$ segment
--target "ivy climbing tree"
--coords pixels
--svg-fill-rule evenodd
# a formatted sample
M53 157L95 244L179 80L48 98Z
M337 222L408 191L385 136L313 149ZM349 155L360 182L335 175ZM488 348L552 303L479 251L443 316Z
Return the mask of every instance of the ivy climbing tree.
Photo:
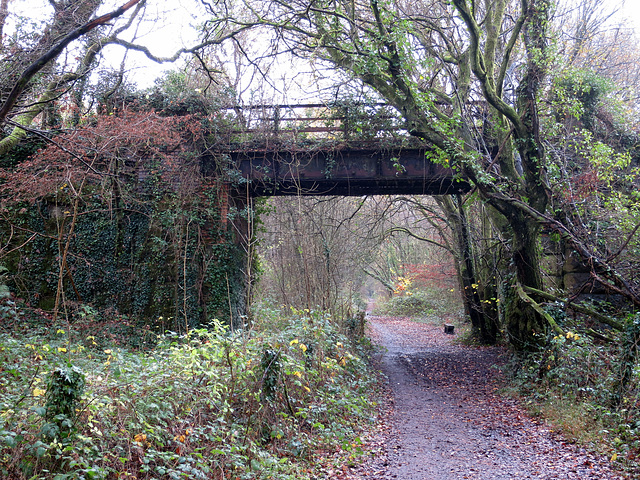
M346 73L371 88L404 117L406 131L432 145L431 159L454 168L473 183L486 208L484 212L504 238L513 275L503 291L506 297L505 330L510 341L519 349L536 348L544 342L548 331L562 332L561 327L541 308L543 285L540 236L543 230L552 231L573 250L590 261L594 271L617 292L632 302L638 303L637 289L599 255L594 246L577 237L569 226L548 207L555 191L548 181L549 157L541 116L543 100L548 98L549 69L561 65L553 39L554 29L552 23L555 4L552 0L423 0L416 2L397 0L344 0L269 2L244 0L242 14L229 21L237 25L252 25L286 51L313 62L317 69Z

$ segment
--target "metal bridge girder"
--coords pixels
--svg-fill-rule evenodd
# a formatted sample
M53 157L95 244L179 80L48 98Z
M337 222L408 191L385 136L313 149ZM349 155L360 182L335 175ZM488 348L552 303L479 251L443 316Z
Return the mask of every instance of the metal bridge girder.
M324 195L348 196L410 194L439 195L462 193L470 190L470 185L452 170L428 159L425 149L414 148L394 150L348 148L309 151L259 150L228 153L231 163L248 183L237 188L253 196Z

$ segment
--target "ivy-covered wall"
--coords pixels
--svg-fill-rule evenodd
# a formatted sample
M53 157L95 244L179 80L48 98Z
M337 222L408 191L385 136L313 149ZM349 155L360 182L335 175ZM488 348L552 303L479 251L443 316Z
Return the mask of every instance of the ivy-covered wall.
M190 205L191 210L185 210L166 200L143 205L125 205L109 212L101 202L84 204L74 220L73 206L44 201L5 212L5 221L0 228L0 237L7 250L15 249L1 260L10 273L9 287L16 295L35 307L51 310L55 305L61 261L67 240L69 240L66 267L62 271L64 298L68 301L108 308L154 322L161 318L168 327L179 331L205 323L213 317L227 321L233 316L237 322L245 307L245 281L242 268L247 259L244 250L235 242L231 231L220 222L219 206L214 191Z
M235 208L231 220L227 190L214 169L204 174L202 148L204 133L200 117L162 117L152 112L125 112L115 116L100 116L91 124L57 137L56 142L0 172L0 264L8 269L8 284L13 294L33 307L63 311L62 306L88 305L106 308L178 331L201 325L214 318L238 324L245 311L248 282L245 278L247 255L234 227L242 218L242 209Z

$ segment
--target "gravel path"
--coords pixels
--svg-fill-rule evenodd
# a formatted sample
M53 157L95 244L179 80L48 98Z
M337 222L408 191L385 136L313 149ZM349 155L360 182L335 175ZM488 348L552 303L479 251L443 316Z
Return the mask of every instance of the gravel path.
M563 440L546 426L529 418L514 400L499 395L501 351L495 348L473 348L452 344L453 336L444 334L441 327L385 317L369 317L371 338L386 350L380 360L382 371L386 375L391 393L390 417L386 431L380 432L376 457L350 472L345 478L371 478L383 480L534 479L601 479L614 480L626 478L610 469L608 459L592 454Z

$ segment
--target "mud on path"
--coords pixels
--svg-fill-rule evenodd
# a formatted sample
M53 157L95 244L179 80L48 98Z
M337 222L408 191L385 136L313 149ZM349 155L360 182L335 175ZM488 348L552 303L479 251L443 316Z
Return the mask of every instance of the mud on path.
M444 334L442 327L387 317L369 317L371 339L386 349L380 359L382 371L388 379L391 407L387 431L379 433L377 453L374 459L350 471L346 478L372 478L381 480L536 479L601 479L612 480L626 478L610 469L608 459L590 453L562 439L543 424L528 417L515 400L499 395L501 374L500 365L504 362L499 349L467 347L453 344L453 336Z

